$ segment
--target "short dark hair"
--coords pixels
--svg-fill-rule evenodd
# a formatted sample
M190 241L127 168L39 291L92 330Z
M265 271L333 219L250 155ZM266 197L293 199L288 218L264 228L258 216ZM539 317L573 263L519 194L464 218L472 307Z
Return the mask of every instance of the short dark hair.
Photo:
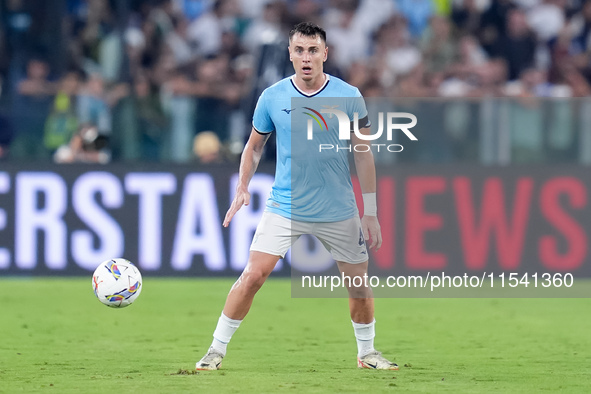
M314 37L319 36L326 45L326 32L319 26L313 23L309 22L302 22L294 26L294 28L290 31L289 36L290 42L292 38L296 33L298 33L304 36L310 37Z

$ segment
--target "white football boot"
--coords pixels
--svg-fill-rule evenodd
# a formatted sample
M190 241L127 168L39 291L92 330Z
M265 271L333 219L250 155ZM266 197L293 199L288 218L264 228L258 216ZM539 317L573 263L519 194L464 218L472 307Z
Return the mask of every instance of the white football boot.
M196 370L216 370L220 369L224 355L223 355L212 347L211 346L206 354L200 361L196 363Z
M385 370L398 370L399 368L396 363L391 362L382 356L380 352L376 351L373 351L360 358L357 358L358 364L358 368L376 369Z

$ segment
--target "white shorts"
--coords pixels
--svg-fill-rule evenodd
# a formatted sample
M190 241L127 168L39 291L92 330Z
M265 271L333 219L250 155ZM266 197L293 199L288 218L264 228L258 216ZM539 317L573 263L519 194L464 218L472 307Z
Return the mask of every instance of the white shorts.
M354 264L365 263L368 259L366 246L359 216L337 222L306 222L291 220L275 213L265 211L254 235L250 250L263 252L284 257L288 250L301 235L308 234L315 236L331 254L334 260Z

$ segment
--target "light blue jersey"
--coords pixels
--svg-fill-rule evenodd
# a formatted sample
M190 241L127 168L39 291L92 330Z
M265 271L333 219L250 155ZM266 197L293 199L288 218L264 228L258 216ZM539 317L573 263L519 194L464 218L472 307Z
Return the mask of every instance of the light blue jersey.
M350 150L350 140L339 139L339 123L336 116L326 113L327 109L333 108L346 113L349 119L353 120L356 112L359 119L365 119L360 123L359 128L367 126L367 110L362 97L358 89L335 77L327 76L327 80L320 90L310 95L301 92L294 84L292 77L286 78L267 88L260 96L253 117L253 127L261 134L276 132L277 148L277 158L275 179L270 196L267 202L267 210L295 220L310 222L334 222L349 219L358 214L352 186L348 157ZM320 149L320 144L326 147L333 145L333 149Z

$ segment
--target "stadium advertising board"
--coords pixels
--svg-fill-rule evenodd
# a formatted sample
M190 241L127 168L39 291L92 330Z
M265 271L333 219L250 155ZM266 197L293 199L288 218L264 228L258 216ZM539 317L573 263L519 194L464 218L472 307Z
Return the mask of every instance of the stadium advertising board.
M236 275L245 265L251 240L273 181L273 166L262 166L251 182L252 203L240 210L227 230L221 224L232 197L237 177L235 166L200 167L163 165L53 166L12 166L4 163L0 171L0 275L77 275L91 273L101 261L115 257L124 257L137 263L144 274L180 276L211 275ZM371 256L373 273L420 274L430 271L456 273L490 271L568 272L579 277L590 277L588 239L591 223L588 195L591 183L587 170L579 167L510 167L502 168L426 167L378 168L378 212L384 240L382 248ZM323 253L316 243L307 242L307 256ZM290 275L289 263L281 261L276 270L278 275ZM356 194L360 196L359 184L355 181Z

